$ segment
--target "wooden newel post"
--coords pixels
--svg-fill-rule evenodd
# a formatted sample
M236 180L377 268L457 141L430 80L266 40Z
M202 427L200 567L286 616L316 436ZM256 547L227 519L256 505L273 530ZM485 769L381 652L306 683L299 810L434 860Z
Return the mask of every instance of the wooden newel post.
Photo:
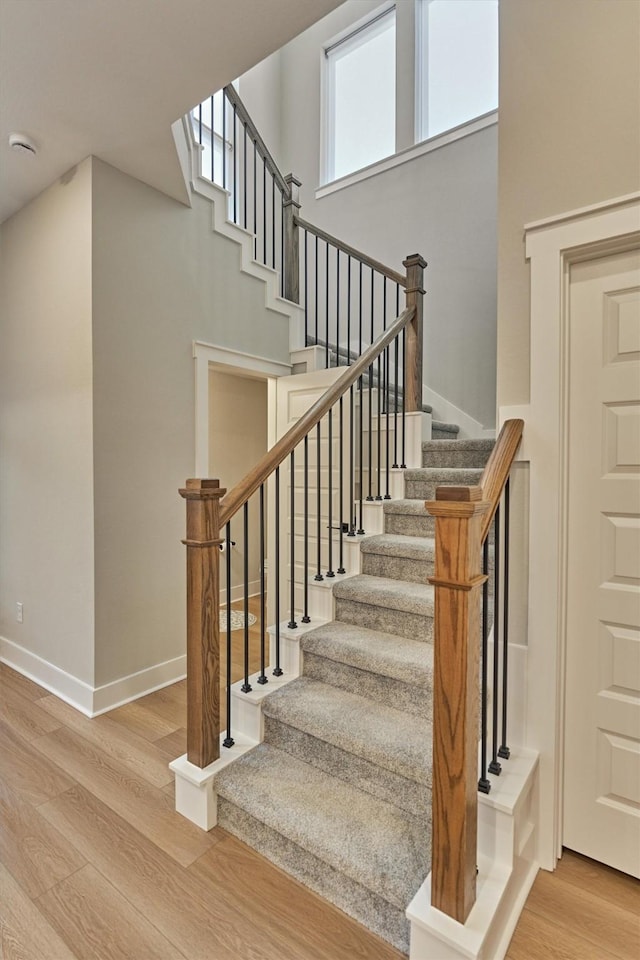
M182 541L187 547L187 760L201 769L219 758L220 721L219 716L220 659L219 640L219 546L222 541L219 536L219 502L226 492L216 480L188 479L180 494L187 502L187 520L186 539Z
M482 553L481 534L484 517L491 505L482 499L482 487L441 487L436 489L436 500L426 503L426 510L436 518L436 543L435 576L429 580L435 586L432 823L432 905L461 923L465 922L476 899L479 667L482 586L486 579L482 572Z
M403 261L406 271L406 307L415 307L415 314L411 323L407 326L406 353L405 369L406 373L405 395L407 412L421 411L422 407L423 328L423 300L425 291L423 287L423 277L427 262L418 254L413 254Z
M301 182L291 173L284 177L289 189L289 197L283 201L284 237L284 298L299 304L299 231L295 219L297 212L300 208L299 195L299 189Z

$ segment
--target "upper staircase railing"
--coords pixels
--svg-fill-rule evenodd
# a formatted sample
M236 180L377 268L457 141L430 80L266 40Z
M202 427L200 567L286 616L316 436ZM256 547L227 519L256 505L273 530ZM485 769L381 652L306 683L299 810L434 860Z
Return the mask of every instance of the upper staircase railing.
M204 101L191 112L191 129L202 150L201 175L228 191L228 218L254 235L254 259L278 272L280 296L304 307L305 343L324 349L324 366L347 366L386 329L388 322L399 315L407 277L300 217L299 182L293 174L282 174L234 86L229 85ZM384 380L391 383L396 408L404 389L406 343L401 339L385 370L382 357L369 374L369 387ZM422 371L421 364L408 388L416 393L417 409L421 409Z

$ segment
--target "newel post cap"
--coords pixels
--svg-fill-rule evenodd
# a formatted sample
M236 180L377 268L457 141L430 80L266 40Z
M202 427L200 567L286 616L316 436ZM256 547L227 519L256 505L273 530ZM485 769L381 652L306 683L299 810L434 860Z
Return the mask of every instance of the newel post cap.
M215 479L204 479L192 478L186 480L185 487L179 489L180 496L188 500L220 499L227 493L226 488L221 488L219 480Z

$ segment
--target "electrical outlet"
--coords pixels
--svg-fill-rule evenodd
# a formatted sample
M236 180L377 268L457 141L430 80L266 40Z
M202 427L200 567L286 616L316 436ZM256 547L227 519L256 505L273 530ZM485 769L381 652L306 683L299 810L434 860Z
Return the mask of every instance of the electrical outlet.
M22 623L23 621L23 602L16 602L16 618L17 622Z

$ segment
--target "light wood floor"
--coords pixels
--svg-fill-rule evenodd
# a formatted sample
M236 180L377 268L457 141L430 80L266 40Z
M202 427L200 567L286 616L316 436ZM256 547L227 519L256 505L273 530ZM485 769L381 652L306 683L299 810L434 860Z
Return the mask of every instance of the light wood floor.
M217 827L207 835L173 812L173 785L166 763L185 750L185 683L179 683L90 721L33 683L0 664L0 956L5 960L250 960L399 960L400 954ZM639 960L638 882L568 853L555 873L539 875L508 952L509 960Z

